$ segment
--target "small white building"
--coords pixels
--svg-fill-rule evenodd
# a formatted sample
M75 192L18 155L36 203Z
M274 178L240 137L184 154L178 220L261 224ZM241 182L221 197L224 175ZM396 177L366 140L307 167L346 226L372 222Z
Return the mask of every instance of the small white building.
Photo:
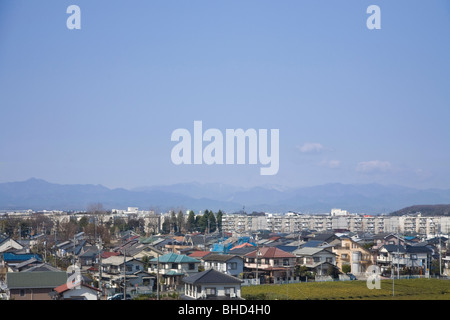
M99 293L101 295L101 290L83 283L77 286L70 286L66 283L62 285L55 288L52 296L57 300L98 300Z

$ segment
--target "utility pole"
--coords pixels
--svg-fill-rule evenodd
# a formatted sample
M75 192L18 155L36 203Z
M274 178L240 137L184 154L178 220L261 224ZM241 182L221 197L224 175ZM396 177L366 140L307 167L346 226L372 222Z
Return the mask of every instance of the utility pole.
M100 297L104 296L103 295L102 280L102 255L101 257L102 249L102 240L103 239L99 238L98 249L99 269L99 278L98 282L99 290L101 290Z
M126 300L126 249L124 249L124 273L123 271L124 282L123 299L124 300Z
M160 300L160 285L159 270L160 266L159 265L159 259L160 255L158 251L157 256L157 300Z

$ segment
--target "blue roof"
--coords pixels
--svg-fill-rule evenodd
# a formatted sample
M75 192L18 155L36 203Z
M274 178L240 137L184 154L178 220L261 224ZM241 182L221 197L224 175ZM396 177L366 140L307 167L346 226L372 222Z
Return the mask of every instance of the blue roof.
M316 240L311 240L301 245L301 247L318 247L324 243L324 241Z
M277 247L277 248L282 250L286 252L292 252L297 249L298 249L298 246L292 246L284 245L280 245L275 247Z
M42 258L37 254L19 254L8 252L3 254L3 258L5 262L23 262L29 260L33 258L37 259L38 261L42 261Z
M184 255L180 255L173 253L169 253L163 255L159 257L159 262L162 263L198 263L201 261L194 258ZM151 262L157 262L157 258L154 258L149 261Z

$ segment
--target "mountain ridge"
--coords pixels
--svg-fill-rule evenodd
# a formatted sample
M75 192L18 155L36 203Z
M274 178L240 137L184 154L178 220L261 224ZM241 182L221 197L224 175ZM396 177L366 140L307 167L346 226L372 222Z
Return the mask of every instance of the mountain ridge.
M136 206L146 210L152 207L156 207L163 211L177 208L190 209L196 211L208 209L216 211L220 209L226 212L234 212L244 209L248 212L256 211L279 212L295 211L305 213L327 213L333 208L341 208L354 213L365 213L376 214L393 212L410 206L422 204L450 203L450 190L444 189L416 189L397 185L365 184L352 184L332 183L307 187L278 187L262 186L245 188L240 186L234 186L221 183L182 183L170 185L141 187L132 189L116 188L112 189L99 184L61 184L51 183L41 179L33 178L23 181L0 183L0 210L86 210L90 203L102 203L106 209L124 209L130 206Z

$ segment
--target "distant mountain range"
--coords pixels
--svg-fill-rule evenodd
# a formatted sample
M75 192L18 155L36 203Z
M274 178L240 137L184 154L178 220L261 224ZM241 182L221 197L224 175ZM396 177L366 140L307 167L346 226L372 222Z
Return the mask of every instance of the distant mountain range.
M0 183L0 210L86 210L91 203L102 203L105 209L125 209L130 206L138 207L143 210L151 208L158 208L163 211L171 209L190 209L196 211L208 209L216 211L220 209L226 212L235 212L243 209L247 212L257 211L274 212L283 212L292 211L304 213L322 213L329 212L333 208L339 208L347 210L353 213L368 213L372 214L389 213L410 206L420 204L443 204L450 203L450 190L436 189L430 189L422 190L393 185L367 184L356 185L335 183L309 187L290 188L272 187L261 187L245 188L216 183L211 184L189 183L183 183L166 186L141 187L129 190L121 188L110 189L101 185L66 185L50 183L43 180L34 178L21 182Z

